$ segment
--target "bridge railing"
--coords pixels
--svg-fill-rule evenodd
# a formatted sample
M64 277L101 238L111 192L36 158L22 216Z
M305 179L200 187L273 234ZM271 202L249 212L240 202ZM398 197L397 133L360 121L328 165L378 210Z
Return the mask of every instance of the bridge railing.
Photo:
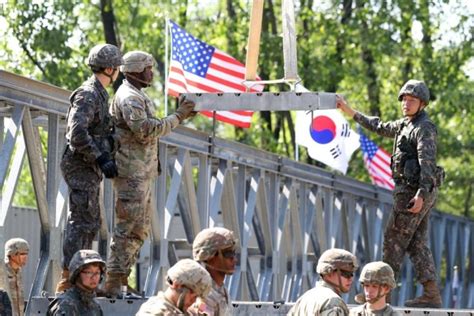
M226 282L233 299L241 301L293 301L316 282L315 264L321 252L331 247L345 248L356 254L362 264L381 259L383 231L393 201L389 191L236 142L210 137L210 133L179 127L170 135L161 139L159 147L163 171L154 185L154 203L147 275L144 283L138 285L150 296L163 287L167 269L180 258L190 256L193 237L204 227L222 225L236 232L240 242L238 270ZM64 118L67 110L69 91L0 70L0 182L1 192L0 241L4 242L11 237L6 225L20 225L11 218L12 203L24 158L28 158L40 226L39 257L30 296L39 296L43 290L52 292L60 274L61 243L67 208L67 189L59 170L60 155L64 144ZM431 216L430 238L437 269L440 276L444 306L470 308L474 307L474 250L473 221L435 211ZM98 239L98 250L106 258L111 229L113 225L113 192L110 181L103 181L102 225ZM404 267L399 287L393 297L395 305L420 292L420 287L414 287L412 266L408 262ZM354 293L361 288L357 284L345 298L351 302ZM456 285L454 274L455 265L458 272Z

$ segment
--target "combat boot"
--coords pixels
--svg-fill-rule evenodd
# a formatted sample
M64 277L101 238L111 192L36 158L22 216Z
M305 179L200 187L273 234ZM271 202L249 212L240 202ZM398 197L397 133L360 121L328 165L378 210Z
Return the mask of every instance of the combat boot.
M69 280L69 271L67 268L63 268L61 276L61 280L58 283L56 287L56 292L55 290L56 295L57 295L64 292L72 286Z
M123 273L119 273L107 272L104 290L106 296L114 298L120 296L121 292L122 278L124 275Z
M427 308L441 308L442 302L440 292L437 286L436 281L428 281L423 284L423 295L412 300L407 300L404 305L408 307Z

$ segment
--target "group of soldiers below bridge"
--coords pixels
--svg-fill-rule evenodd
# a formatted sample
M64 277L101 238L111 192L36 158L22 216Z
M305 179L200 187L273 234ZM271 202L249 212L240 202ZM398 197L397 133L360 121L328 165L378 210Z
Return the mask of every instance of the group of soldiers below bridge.
M48 314L53 315L102 315L100 307L94 300L96 294L109 297L140 297L128 283L128 278L144 242L148 238L151 219L151 184L160 172L158 149L158 138L168 134L186 119L196 115L193 102L181 98L175 113L160 119L153 116L154 104L142 89L152 85L154 58L144 51L132 51L123 55L115 45L101 44L92 48L87 61L93 75L71 94L67 116L66 145L61 161L61 170L69 190L69 212L63 244L62 275L56 287L57 298L52 301ZM349 312L355 314L390 314L395 313L389 305L390 293L399 277L404 257L407 253L414 265L418 281L423 284L423 295L404 303L409 307L442 307L433 258L427 239L428 220L445 172L436 165L436 127L424 111L430 100L430 91L423 81L409 80L402 87L398 95L404 117L395 121L383 122L377 117L370 117L352 109L341 95L336 96L336 106L362 126L380 135L394 139L391 169L395 181L394 204L384 235L383 262L374 262L364 266L360 281L365 291L355 297L356 303L365 304ZM210 228L199 232L193 243L193 259L182 259L169 269L167 278L168 288L142 305L137 315L172 315L176 314L209 315L229 315L229 296L224 284L225 276L235 271L237 243L232 232L224 228ZM315 288L304 294L290 311L290 315L350 314L339 294L349 291L357 265L356 258L350 253L341 249L329 249L320 256L316 269L321 278ZM1 279L0 315L23 315L24 303L20 270L27 262L28 243L21 239L13 239L5 244L5 274ZM107 263L91 248L100 226L99 190L103 176L112 179L116 199L114 229ZM126 78L117 91L109 109L107 88L117 79L120 70ZM105 276L104 288L97 288Z

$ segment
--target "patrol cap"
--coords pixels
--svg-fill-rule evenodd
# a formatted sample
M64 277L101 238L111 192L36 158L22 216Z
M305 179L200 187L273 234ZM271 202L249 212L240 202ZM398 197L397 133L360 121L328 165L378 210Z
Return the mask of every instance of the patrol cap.
M426 105L429 103L430 99L430 92L428 88L424 82L422 81L411 79L406 82L401 89L398 95L398 101L402 101L404 95L409 95L417 98L423 101Z
M394 277L394 272L392 268L387 263L380 261L372 262L365 265L362 270L359 281L362 284L366 283L384 285L388 285L392 289L396 287L396 283Z
M343 249L333 248L325 251L321 256L318 261L317 267L316 269L317 273L324 275L332 272L336 270L354 271L358 268L356 257L351 253Z
M88 65L92 67L109 68L114 68L119 66L123 64L123 60L122 55L118 47L114 45L110 44L100 44L93 47L90 51L88 58Z
M145 68L154 65L154 60L151 54L141 51L132 51L125 54L123 58L124 62L120 69L121 73L138 73L143 72Z
M72 258L69 264L69 270L70 274L69 276L69 280L73 285L78 275L86 265L94 263L98 263L103 274L106 269L106 263L101 257L99 253L93 250L83 249L76 252Z
M212 280L210 275L203 266L202 266L197 262L191 259L182 259L169 269L167 275L169 279L173 282L184 286L190 289L199 296L203 298L207 296L211 289L212 284Z
M8 262L9 260L8 256L15 255L22 252L29 252L29 245L27 241L21 238L13 238L8 240L5 244L5 262Z
M194 260L199 261L205 261L215 255L218 250L229 248L236 248L237 240L234 236L233 232L225 228L219 227L214 227L205 229L198 233L194 240L193 245L193 256Z

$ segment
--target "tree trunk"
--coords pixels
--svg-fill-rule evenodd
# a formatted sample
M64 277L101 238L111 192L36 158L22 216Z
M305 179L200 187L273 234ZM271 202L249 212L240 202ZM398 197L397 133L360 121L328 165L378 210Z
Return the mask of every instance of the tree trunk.
M100 0L100 7L102 23L103 23L104 33L106 43L114 45L120 48L120 45L116 30L116 22L114 13L113 8L112 0ZM113 90L116 91L122 83L124 77L122 73L120 73L117 79L113 84Z

